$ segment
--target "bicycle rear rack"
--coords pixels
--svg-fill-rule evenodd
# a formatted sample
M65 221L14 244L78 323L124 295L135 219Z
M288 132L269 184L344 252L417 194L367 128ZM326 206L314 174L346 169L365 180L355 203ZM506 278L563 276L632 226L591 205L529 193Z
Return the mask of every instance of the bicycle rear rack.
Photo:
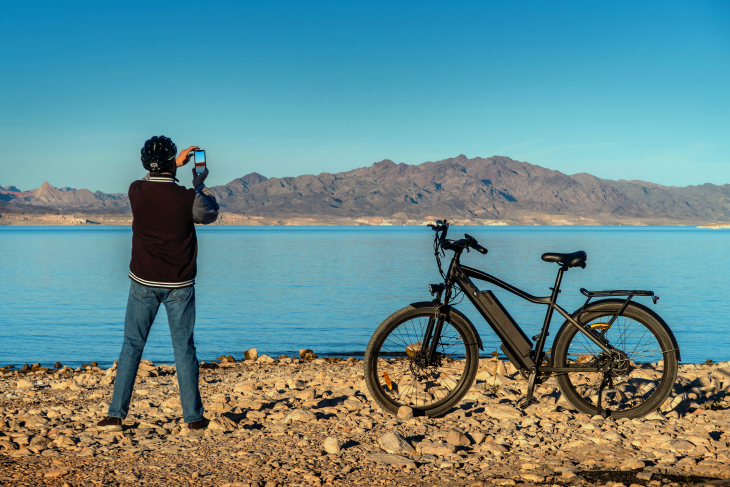
M647 296L651 297L654 304L659 300L659 297L655 295L653 291L643 290L611 290L593 291L589 291L584 288L580 288L580 292L590 300L595 297L625 296L633 297L634 296Z

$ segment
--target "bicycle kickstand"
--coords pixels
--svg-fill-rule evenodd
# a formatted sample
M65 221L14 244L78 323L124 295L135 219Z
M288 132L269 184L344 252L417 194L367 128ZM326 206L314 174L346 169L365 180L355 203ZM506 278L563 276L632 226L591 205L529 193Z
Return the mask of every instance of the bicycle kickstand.
M605 373L601 383L599 387L598 395L597 410L597 414L601 416L605 419L610 415L611 411L607 408L602 408L602 397L604 389L608 385L612 385L612 379L610 373Z
M526 396L518 403L518 407L523 410L530 406L539 402L534 396L534 390L536 382L537 374L536 368L532 368L530 375L528 379L528 388Z

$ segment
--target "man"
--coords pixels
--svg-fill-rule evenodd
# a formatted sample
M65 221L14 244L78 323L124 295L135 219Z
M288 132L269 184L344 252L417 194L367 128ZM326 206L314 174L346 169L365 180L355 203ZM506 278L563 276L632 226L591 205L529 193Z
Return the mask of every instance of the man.
M196 274L197 243L194 223L210 224L217 219L219 207L211 190L205 187L204 182L208 175L208 169L198 175L193 167L193 190L177 185L176 170L188 162L196 145L184 150L177 156L177 148L169 138L158 136L146 141L141 151L142 164L149 172L143 179L132 183L129 189L129 197L133 215L132 255L129 274L131 284L126 313L123 345L119 358L113 397L106 418L98 423L98 428L107 431L122 431L122 422L127 415L138 367L149 332L160 305L165 304L172 341L184 421L190 429L202 429L208 426L198 386L199 368L193 337L195 318L195 299L194 282Z

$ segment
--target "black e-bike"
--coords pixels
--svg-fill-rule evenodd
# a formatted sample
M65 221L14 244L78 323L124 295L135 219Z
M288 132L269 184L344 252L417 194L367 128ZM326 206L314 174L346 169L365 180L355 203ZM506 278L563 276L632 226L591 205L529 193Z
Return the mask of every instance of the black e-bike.
M563 275L569 268L586 267L586 252L544 253L541 260L559 264L558 274L550 297L535 297L480 270L461 265L460 254L471 249L485 255L488 251L469 235L459 240L446 239L449 224L445 220L429 226L435 231L434 247L436 258L444 283L429 285L434 300L414 303L390 315L375 331L365 352L365 379L372 397L383 410L396 414L401 406L410 406L417 415L440 416L458 403L473 385L479 364L479 349L483 349L481 339L475 327L465 315L451 305L458 292L463 292L499 337L503 353L528 383L526 395L518 405L524 408L536 402L534 391L536 386L555 374L558 386L565 399L582 413L623 418L641 417L658 409L669 395L676 380L680 351L674 335L662 318L645 306L632 300L635 296L651 297L655 304L659 298L651 291L631 290L580 291L587 299L581 308L570 315L556 303ZM533 303L548 305L542 331L530 340L491 291L479 291L470 278L488 282ZM557 333L550 350L544 351L551 318L555 310L566 319ZM440 264L446 250L454 252L448 271L444 273Z

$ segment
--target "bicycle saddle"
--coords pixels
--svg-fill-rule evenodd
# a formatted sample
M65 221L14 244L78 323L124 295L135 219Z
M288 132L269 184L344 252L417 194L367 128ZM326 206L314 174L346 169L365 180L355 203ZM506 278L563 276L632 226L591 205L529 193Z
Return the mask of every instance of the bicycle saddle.
M585 251L578 251L571 253L544 253L541 258L544 262L556 262L564 265L570 268L573 267L578 267L585 268L586 266L587 255Z

